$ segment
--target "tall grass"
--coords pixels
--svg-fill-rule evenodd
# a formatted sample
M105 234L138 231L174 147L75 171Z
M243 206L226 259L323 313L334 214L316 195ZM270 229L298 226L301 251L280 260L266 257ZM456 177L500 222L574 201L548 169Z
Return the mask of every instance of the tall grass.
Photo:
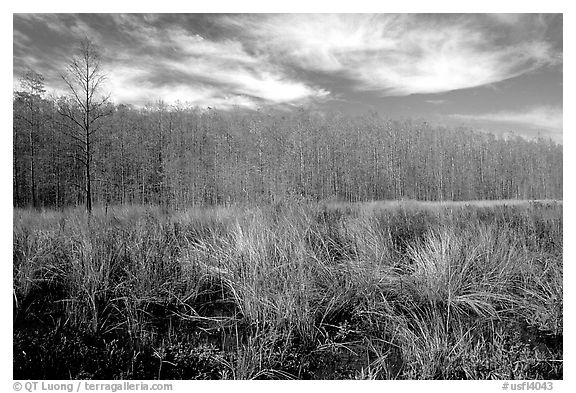
M97 210L90 219L74 208L62 212L14 210L14 378L394 378L562 378L562 204L551 203L486 206L406 202L398 204L309 204L293 203L263 207L234 207L167 212L159 208L136 206Z

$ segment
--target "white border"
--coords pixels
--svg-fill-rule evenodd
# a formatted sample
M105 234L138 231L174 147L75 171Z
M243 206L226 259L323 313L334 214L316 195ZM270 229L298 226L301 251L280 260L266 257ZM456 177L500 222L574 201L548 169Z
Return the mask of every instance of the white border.
M521 1L485 0L473 2L439 0L419 1L404 0L396 2L382 0L374 1L361 0L333 1L290 0L280 4L270 1L259 0L161 1L131 1L105 0L90 2L28 0L9 4L3 3L1 18L3 58L2 63L1 98L2 122L0 152L0 175L2 219L0 230L2 261L0 302L5 321L2 325L1 332L3 352L0 358L0 368L2 375L0 391L12 392L12 324L10 320L12 289L12 134L11 130L12 114L12 57L7 54L12 52L13 21L12 13L35 12L191 12L197 13L216 12L376 12L438 13L506 12L518 13L533 12L564 13L564 70L575 70L573 54L576 21L573 16L574 2L557 0ZM288 392L294 389L338 391L346 392L352 390L389 391L502 392L502 381L285 381L279 382L257 381L173 381L174 392L233 391L239 390ZM563 137L564 151L564 221L564 328L566 332L564 346L564 381L554 381L554 391L568 391L569 386L576 387L574 368L574 341L570 332L574 330L574 314L571 310L574 291L570 284L575 277L574 246L576 242L573 201L574 195L574 181L570 179L574 172L574 109L565 112L563 125L566 131ZM564 80L564 101L570 109L574 104L574 71L569 71Z

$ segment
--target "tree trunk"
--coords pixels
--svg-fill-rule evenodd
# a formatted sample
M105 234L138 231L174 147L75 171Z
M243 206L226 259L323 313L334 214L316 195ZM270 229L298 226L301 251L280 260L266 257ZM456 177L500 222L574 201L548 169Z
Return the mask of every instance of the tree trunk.
M89 133L87 129L86 134L86 154L85 171L86 193L86 209L89 215L92 211L92 194L91 189L90 152L90 148Z
M30 159L30 165L31 187L31 195L32 205L35 209L38 205L37 196L36 190L35 171L35 154L32 127L29 133Z

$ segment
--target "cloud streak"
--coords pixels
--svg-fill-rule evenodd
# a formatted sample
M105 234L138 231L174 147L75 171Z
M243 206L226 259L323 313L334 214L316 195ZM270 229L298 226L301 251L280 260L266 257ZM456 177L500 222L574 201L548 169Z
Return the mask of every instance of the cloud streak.
M438 93L487 85L518 76L544 66L558 64L561 60L557 52L543 37L542 29L537 29L526 35L512 34L525 26L518 27L513 18L498 16L492 20L503 20L500 27L501 35L487 29L487 22L480 17L470 16L453 16L425 17L407 14L399 15L375 15L355 14L321 15L299 14L295 15L276 15L253 18L247 21L244 17L233 16L224 18L223 22L239 29L247 29L254 45L264 51L275 53L283 61L303 68L322 72L342 75L356 82L358 90L376 91L385 96L399 96ZM511 42L502 37L514 37Z
M561 134L563 130L563 113L562 108L545 106L531 107L523 111L503 111L491 113L475 114L455 114L451 115L452 118L460 120L476 122L483 122L518 125L528 127L534 129L540 129Z

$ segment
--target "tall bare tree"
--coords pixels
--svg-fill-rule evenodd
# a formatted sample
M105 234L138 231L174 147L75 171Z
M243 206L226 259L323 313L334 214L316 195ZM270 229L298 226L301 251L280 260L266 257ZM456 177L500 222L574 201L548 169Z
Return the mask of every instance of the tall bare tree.
M76 54L69 63L65 71L61 76L71 94L70 99L60 101L59 110L60 114L67 118L73 123L74 127L69 128L67 133L74 144L80 148L81 157L76 157L84 166L86 207L88 213L92 212L92 189L91 180L92 144L93 136L102 126L101 118L111 115L113 111L109 101L109 95L101 94L106 75L102 70L100 53L97 47L88 37L81 41Z

